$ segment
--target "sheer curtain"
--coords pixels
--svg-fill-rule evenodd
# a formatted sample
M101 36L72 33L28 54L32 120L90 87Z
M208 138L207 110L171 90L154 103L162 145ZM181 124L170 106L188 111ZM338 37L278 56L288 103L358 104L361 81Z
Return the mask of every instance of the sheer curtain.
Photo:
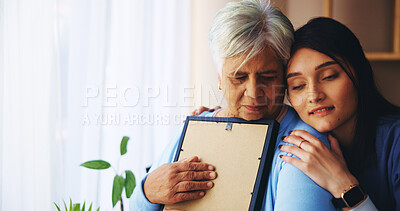
M59 203L70 198L75 202L92 202L103 210L112 210L111 189L115 172L111 169L100 171L85 169L79 166L84 161L102 159L109 161L118 173L130 168L139 180L145 172L145 167L149 166L176 132L181 124L191 105L192 91L189 85L190 72L190 1L184 0L90 0L86 1L74 0L42 1L14 0L0 0L0 145L0 210L54 210L53 202ZM123 135L129 136L128 153L120 159L119 145ZM128 210L128 200L124 200L126 210ZM114 210L119 210L118 204Z

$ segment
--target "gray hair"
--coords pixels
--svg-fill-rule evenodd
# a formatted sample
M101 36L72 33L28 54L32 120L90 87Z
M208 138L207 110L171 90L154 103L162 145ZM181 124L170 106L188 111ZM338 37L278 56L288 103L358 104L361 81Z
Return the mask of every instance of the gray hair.
M213 56L218 68L218 72L221 73L225 59L231 57L238 55L248 54L242 63L237 69L239 69L248 61L267 47L271 47L282 61L283 65L286 65L290 56L290 49L291 45L294 40L294 30L292 25L288 18L277 8L271 6L270 2L265 0L244 0L240 2L231 2L225 5L217 14L212 24L208 37L209 43Z

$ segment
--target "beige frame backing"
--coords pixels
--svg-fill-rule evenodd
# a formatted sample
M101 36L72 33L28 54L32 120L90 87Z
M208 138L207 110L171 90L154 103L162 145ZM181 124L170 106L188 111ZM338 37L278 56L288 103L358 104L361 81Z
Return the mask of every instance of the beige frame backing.
M165 208L170 209L177 209L195 211L204 211L202 210L215 211L249 210L253 189L256 183L256 179L265 143L268 136L270 125L260 124L236 123L232 123L231 129L227 130L227 122L194 121L192 119L188 124L178 161L194 156L198 156L202 162L213 164L216 168L217 178L213 181L215 185L211 190L206 191L206 195L202 199L178 203L173 205L166 205Z

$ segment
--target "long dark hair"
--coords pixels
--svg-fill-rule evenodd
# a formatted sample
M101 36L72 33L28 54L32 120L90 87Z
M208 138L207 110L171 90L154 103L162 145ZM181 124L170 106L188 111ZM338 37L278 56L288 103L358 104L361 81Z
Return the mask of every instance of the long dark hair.
M355 138L352 147L348 150L343 150L349 168L353 173L357 173L372 164L376 162L376 129L378 117L384 115L399 111L399 107L396 106L387 101L378 91L374 81L372 68L366 57L358 39L346 26L330 18L319 17L311 20L295 32L295 40L291 49L291 57L298 50L304 48L313 49L330 57L340 65L352 81L357 90L358 96L357 121L355 131ZM354 75L350 69L353 69Z

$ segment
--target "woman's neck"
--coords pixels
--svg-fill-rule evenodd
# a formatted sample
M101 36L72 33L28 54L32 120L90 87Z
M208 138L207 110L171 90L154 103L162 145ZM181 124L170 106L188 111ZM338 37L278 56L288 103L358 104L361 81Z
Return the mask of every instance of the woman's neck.
M341 145L342 146L347 149L351 148L352 145L354 141L356 127L357 117L355 114L354 116L342 125L333 130L332 131L332 135L337 138L337 139Z

